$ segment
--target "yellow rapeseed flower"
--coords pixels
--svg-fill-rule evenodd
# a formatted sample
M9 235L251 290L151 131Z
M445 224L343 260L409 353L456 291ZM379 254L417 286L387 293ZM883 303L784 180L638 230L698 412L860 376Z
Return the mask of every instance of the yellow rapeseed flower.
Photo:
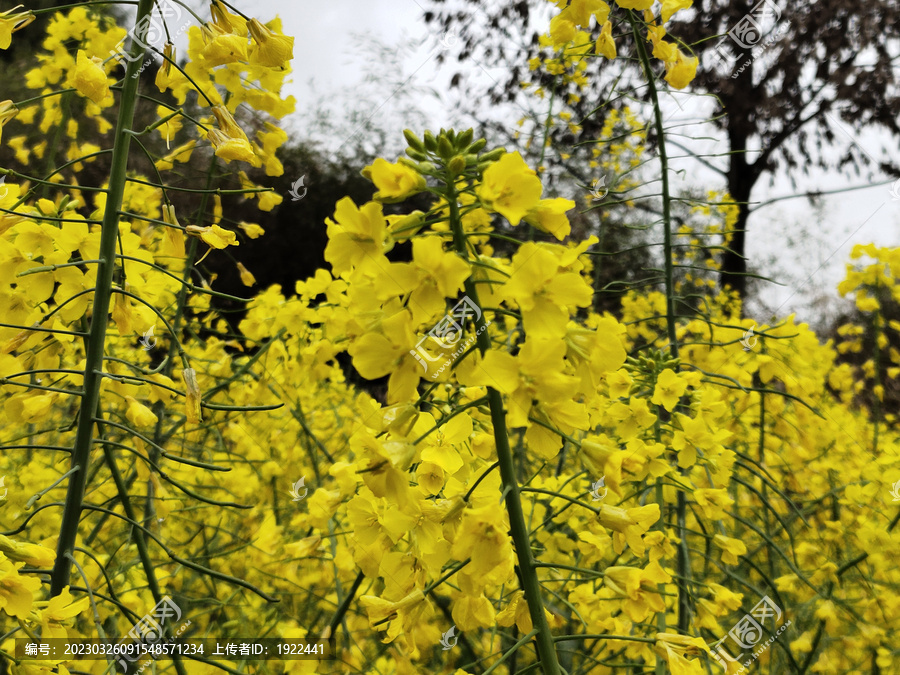
M137 401L133 396L125 396L128 406L126 412L126 418L133 424L138 427L152 427L158 421L158 417L146 406Z
M69 591L69 586L65 586L61 593L49 600L46 607L39 612L43 629L42 638L51 638L64 639L68 637L67 627L72 625L72 619L86 609L90 603L90 598L86 596L76 600Z
M713 539L713 543L723 551L722 556L722 563L730 565L738 565L738 556L745 555L747 551L746 545L740 540L725 536L720 534L716 534Z
M616 4L623 9L633 9L643 11L651 8L655 1L656 0L616 0Z
M206 243L213 248L219 249L223 249L229 246L235 246L239 245L234 232L222 228L216 224L212 224L214 225L201 227L201 226L190 225L185 228L187 233L198 236Z
M537 206L531 210L525 215L524 220L531 225L554 236L558 241L564 239L571 232L571 226L566 213L576 207L575 202L565 198L541 199Z
M109 79L100 64L102 60L96 57L88 58L84 50L78 50L75 67L70 71L67 81L68 85L73 87L82 95L101 107L107 107L113 104L112 96L109 86Z
M18 6L0 13L0 49L4 50L9 48L11 44L11 37L13 33L25 27L35 20L35 16L31 10L15 13L22 5Z
M255 239L263 235L265 232L264 228L254 223L239 222L239 226L250 239Z
M17 572L22 563L15 565L4 554L0 552L0 607L6 614L22 619L27 619L31 611L35 593L41 590L41 580L32 576L22 576Z
M662 0L661 15L662 22L664 23L668 22L673 15L680 10L689 8L693 5L692 0Z
M2 140L2 127L15 117L19 110L11 100L5 100L0 103L0 140Z
M513 225L518 225L527 213L538 206L543 188L540 180L533 169L529 168L522 157L518 152L506 154L484 171L482 184L477 191L478 196L486 210L499 213Z
M659 405L663 405L667 411L672 412L687 388L687 381L678 376L672 369L667 368L662 371L658 377L651 402Z
M326 218L327 232L329 239L325 249L325 260L332 264L334 274L338 276L352 268L381 256L388 249L387 234L387 225L381 204L377 202L369 202L358 208L350 197L344 197L337 203L333 221Z
M627 566L613 566L607 567L604 573L604 584L616 593L624 598L622 608L631 620L637 622L643 621L652 612L665 612L665 603L658 592L658 584L671 582L672 578L658 563L653 562L643 569Z
M600 34L596 42L595 48L595 52L602 55L611 60L616 58L617 54L616 46L612 36L612 23L607 20L603 26Z
M683 89L694 79L699 62L698 57L686 57L680 50L676 49L676 57L674 61L666 61L666 68L667 72L665 79L670 85L677 89Z
M210 131L207 137L211 142L215 149L215 155L227 161L237 160L247 162L253 164L258 161L251 145L247 140L238 138L232 138L220 131L215 129Z
M192 368L187 368L182 371L182 377L185 383L186 389L186 398L185 405L187 420L191 423L198 423L202 421L201 410L201 394L196 375L196 371Z
M361 172L364 177L372 181L378 190L373 196L375 200L386 202L400 201L423 190L426 185L425 177L410 167L399 163L392 164L381 158L376 158L372 164L364 168Z
M258 65L273 68L281 68L287 66L293 57L293 50L294 38L289 36L276 33L255 19L251 19L248 24L250 32L255 42L250 51L250 60Z
M172 64L176 58L175 47L172 43L167 41L163 49L163 62L161 66L158 70L155 79L155 84L161 93L171 86L172 79L171 74Z
M247 53L248 42L246 37L227 32L214 23L207 23L201 29L202 35L205 45L200 53L206 67L214 67L230 63L245 62L249 59Z
M35 567L49 567L53 565L56 555L53 549L43 546L26 542L18 542L0 534L0 551L8 558L13 561L22 562Z
M240 262L238 261L237 266L242 283L246 286L251 287L256 284L256 280L253 274Z

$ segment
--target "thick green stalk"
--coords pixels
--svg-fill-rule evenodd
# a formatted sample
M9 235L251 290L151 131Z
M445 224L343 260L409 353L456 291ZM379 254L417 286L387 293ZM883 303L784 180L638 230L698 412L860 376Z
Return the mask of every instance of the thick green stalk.
M664 271L666 303L666 321L670 352L673 358L678 358L678 348L675 317L674 272L671 233L670 197L668 175L668 162L662 113L659 103L659 97L644 40L640 33L633 13L630 9L627 13L630 22L637 51L648 86L648 92L653 106L655 127L658 139L658 147L661 169L661 191L663 212L664 256ZM677 493L676 514L678 533L681 543L678 547L676 559L678 594L678 628L681 633L687 634L690 622L690 608L686 578L689 574L687 546L685 538L686 510L686 500L684 491L680 489Z
M499 465L512 537L515 547L525 596L534 629L538 655L544 675L561 675L562 673L541 596L540 584L537 577L534 557L530 544L530 536L521 502L514 461L509 442L502 399L499 391L487 386L489 404ZM450 211L450 222L455 248L464 259L469 259L458 208L455 177L448 171L447 184L447 199ZM477 321L477 345L482 355L490 349L490 340L483 311ZM481 305L474 281L470 278L465 281L465 293L480 309Z
M119 212L122 206L132 126L136 104L139 78L133 77L140 65L141 45L149 25L145 20L152 8L154 0L140 0L135 24L140 27L137 39L132 41L131 52L124 79L117 122L107 198L101 234L99 259L90 333L88 338L83 392L71 465L81 468L70 478L57 548L57 555L51 578L51 596L57 596L68 583L71 569L70 556L74 551L86 488L95 417L98 408L102 379L105 338L108 321L118 230Z

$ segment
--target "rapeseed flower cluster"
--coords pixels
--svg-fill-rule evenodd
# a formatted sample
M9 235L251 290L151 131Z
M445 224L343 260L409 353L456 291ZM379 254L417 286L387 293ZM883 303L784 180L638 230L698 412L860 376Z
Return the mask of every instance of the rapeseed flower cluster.
M194 213L177 209L153 179L129 174L115 222L118 255L100 370L103 376L73 582L51 597L40 581L57 560L60 503L88 361L86 330L97 317L98 259L108 196L67 168L45 190L38 177L18 170L0 200L0 430L3 528L19 530L0 537L0 614L13 629L0 648L12 655L14 636L97 637L97 626L121 636L156 604L153 583L176 600L198 636L337 636L337 661L260 661L256 673L368 672L407 673L480 661L489 667L524 635L535 633L517 652L518 669L560 660L568 672L626 673L633 665L686 675L717 669L711 648L766 594L792 624L758 660L774 672L859 673L900 669L893 646L900 621L900 542L890 490L900 478L900 446L894 414L860 404L859 393L871 387L879 401L900 367L883 309L900 294L896 248L858 247L850 257L874 259L840 285L875 329L878 351L857 370L837 357L862 349L863 325L842 328L842 344L824 343L793 315L755 325L726 294L715 294L705 282L716 261L685 252L678 262L702 268L679 289L703 290L705 312L678 318L675 356L667 330L665 293L632 290L616 316L592 310L593 238L572 241L573 201L551 195L540 175L519 153L491 150L470 131L407 136L407 158L377 160L364 169L375 195L363 204L343 197L327 222L326 268L288 289L274 286L258 292L235 333L211 307L212 281L199 276L192 251L202 244L215 253L263 233L257 224L229 227L216 194ZM240 112L248 108L277 120L294 106L279 94L293 46L276 21L263 24L213 1L208 23L190 28L187 63L179 65L169 44L155 84L184 104L191 95L203 109L200 131L179 110L158 111L160 137L176 145L156 162L161 175L201 157L226 168L249 164L279 176L277 150L287 136L270 121L252 135ZM107 135L118 91L112 51L126 33L77 6L48 19L48 37L26 82L44 98L0 106L6 141L23 165L53 148L26 145L20 124L61 130L73 162L97 161L80 136L81 124ZM560 1L549 39L570 59L592 20L603 25L596 52L614 59L616 35L602 0ZM660 27L687 3L665 1L658 17L643 16L655 57L664 61L673 87L688 82L692 66ZM713 195L677 236L725 238L735 216L726 195ZM66 663L21 659L13 673L68 672ZM342 361L366 379L388 378L379 396L349 383ZM31 14L0 14L0 40L24 25ZM237 170L242 185L264 210L278 203ZM437 647L452 624L464 635L451 656ZM493 241L534 230L532 240L494 251ZM624 170L641 156L624 146L609 159ZM184 659L188 674L218 672L214 665ZM652 3L622 0L618 8L648 12ZM641 130L632 112L610 122ZM579 648L546 651L557 636ZM108 664L88 660L77 668L102 673ZM60 94L86 114L70 118ZM388 255L409 242L408 262ZM403 204L427 194L422 211Z

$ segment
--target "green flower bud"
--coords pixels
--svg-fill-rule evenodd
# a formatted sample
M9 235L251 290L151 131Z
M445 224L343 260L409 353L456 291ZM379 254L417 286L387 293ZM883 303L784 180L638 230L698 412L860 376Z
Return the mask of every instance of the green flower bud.
M444 134L438 140L437 152L440 157L448 161L454 154L454 149L452 144Z
M405 129L403 132L405 138L410 148L414 149L421 153L425 153L425 146L423 142L409 129Z
M474 130L471 128L461 133L460 133L456 140L457 147L462 149L468 146L472 141L474 134Z
M453 175L457 175L461 173L465 170L467 163L465 158L460 155L456 155L448 162L447 167Z
M465 154L476 153L480 152L486 145L487 141L483 137L470 145L464 151Z
M505 148L500 147L493 150L480 156L480 160L483 162L491 162L499 160L506 152Z
M432 152L437 152L437 142L434 136L431 132L426 130L424 133L424 144L427 151Z
M413 147L408 147L405 151L408 156L417 161L426 161L428 158L425 153L412 148Z

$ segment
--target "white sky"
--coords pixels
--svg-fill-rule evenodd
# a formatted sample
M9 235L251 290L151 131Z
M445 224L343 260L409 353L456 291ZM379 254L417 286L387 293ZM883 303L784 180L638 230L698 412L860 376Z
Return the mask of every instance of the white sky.
M279 13L286 33L295 37L293 81L285 91L296 96L298 112L287 121L288 127L303 134L315 105L324 103L336 116L351 106L364 111L393 138L399 139L404 126L411 125L410 108L419 108L425 112L422 122L432 129L458 122L452 99L429 94L429 89L441 90L448 73L436 70L433 55L440 46L441 35L429 34L422 19L423 8L414 0L334 0L330 2L257 0L253 3L240 2L240 8L252 7L252 14L266 20ZM843 275L853 244L873 242L879 245L900 246L900 199L892 199L890 184L824 197L822 209L814 210L806 199L790 199L769 205L750 218L747 253L752 262L765 267L764 272L787 285L768 284L754 309L764 323L769 312L797 311L803 319L815 324L842 305L834 288ZM816 173L798 178L798 189L793 189L785 176L778 176L774 186L760 180L751 197L757 202L808 190L835 190L865 183L862 178ZM673 189L694 185L706 189L722 187L721 178L686 159L674 167L688 170L673 179ZM351 37L356 34L367 34L397 50L397 64L375 59ZM873 135L856 140L866 153L878 159L879 138ZM719 151L725 146L692 142L690 146L700 152ZM374 84L368 74L380 73L392 83L390 87ZM491 75L473 64L473 77L484 78ZM669 123L677 123L680 111L674 113ZM827 302L810 306L818 298ZM669 154L684 154L671 148ZM847 140L854 134L847 128Z

